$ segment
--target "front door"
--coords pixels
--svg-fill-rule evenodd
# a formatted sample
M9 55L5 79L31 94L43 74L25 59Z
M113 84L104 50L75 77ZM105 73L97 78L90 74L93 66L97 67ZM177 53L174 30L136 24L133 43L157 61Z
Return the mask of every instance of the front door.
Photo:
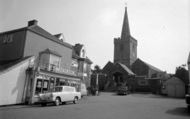
M118 72L117 72L113 74L114 78L115 81L117 86L121 86L124 82L123 76L122 73Z

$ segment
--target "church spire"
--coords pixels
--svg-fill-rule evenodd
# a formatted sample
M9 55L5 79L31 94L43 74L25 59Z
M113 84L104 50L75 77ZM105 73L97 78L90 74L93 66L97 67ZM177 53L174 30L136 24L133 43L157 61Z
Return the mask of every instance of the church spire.
M123 40L127 39L130 35L130 31L128 19L127 8L128 7L125 7L125 11L124 16L122 29L121 36L122 41Z

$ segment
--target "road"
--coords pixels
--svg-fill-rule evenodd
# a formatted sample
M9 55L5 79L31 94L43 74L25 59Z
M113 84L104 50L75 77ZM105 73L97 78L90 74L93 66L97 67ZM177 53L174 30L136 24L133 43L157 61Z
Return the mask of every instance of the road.
M86 97L79 102L78 104L74 104L68 103L64 105L59 106L55 106L49 105L51 106L42 107L38 105L28 106L24 106L20 105L14 106L0 107L0 119L190 119L190 115L187 111L186 106L184 99L175 99L148 94L132 94L125 96L119 96L112 93L101 93L100 96L92 96Z

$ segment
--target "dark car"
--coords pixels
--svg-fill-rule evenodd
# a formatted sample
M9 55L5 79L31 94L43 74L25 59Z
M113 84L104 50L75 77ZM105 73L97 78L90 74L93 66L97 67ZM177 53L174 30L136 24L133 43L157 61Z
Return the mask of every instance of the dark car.
M190 94L187 94L185 97L188 109L189 113L190 111Z
M125 95L129 94L129 91L127 86L120 86L119 88L118 86L117 93L119 95Z

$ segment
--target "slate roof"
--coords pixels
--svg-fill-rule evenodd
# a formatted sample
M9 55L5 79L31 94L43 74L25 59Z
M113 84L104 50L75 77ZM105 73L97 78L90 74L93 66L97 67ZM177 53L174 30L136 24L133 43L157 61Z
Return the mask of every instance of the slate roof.
M105 73L110 73L115 69L115 65L110 61L108 61L108 63L104 66L102 70L104 74Z
M31 25L33 26L29 26L17 29L11 30L12 31L1 32L0 35L3 34L12 33L21 31L26 30L32 31L32 32L37 34L48 39L58 43L65 46L69 48L72 48L72 45L63 41L59 40L58 38L42 28L40 26L36 25Z
M138 58L137 60L139 60L149 67L149 68L159 72L163 72L163 71L147 63Z
M71 46L70 44L60 40L55 36L51 34L42 28L37 25L35 25L27 27L27 29L37 34L49 39L63 45L67 47L72 48L72 44Z
M0 73L9 69L24 61L28 59L32 58L32 56L28 56L26 57L25 57L21 59L13 61L7 64L1 65L0 66Z
M51 50L48 48L47 49L39 53L44 53L53 54L57 56L62 57L58 52Z
M118 64L130 75L135 75L127 66L121 63L116 63Z
M124 69L122 70L127 73L129 75L135 75L127 66L121 63L113 63L109 61L104 67L102 71L104 72L102 73L112 73L116 72L120 69Z

